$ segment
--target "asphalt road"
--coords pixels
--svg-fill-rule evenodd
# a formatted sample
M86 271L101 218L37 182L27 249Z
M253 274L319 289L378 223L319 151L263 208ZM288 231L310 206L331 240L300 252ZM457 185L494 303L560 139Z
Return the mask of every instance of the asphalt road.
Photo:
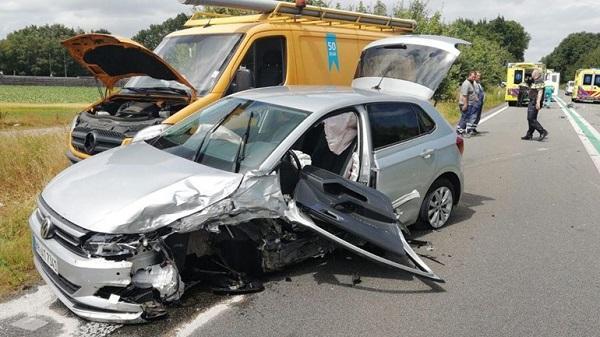
M432 242L434 250L421 249L421 253L430 255L440 262L427 261L437 274L445 278L447 284L437 285L377 266L358 258L346 259L347 254L338 254L320 263L309 263L290 270L291 283L275 278L265 292L249 296L242 302L204 325L193 336L401 336L597 336L600 329L600 271L598 267L600 228L597 224L599 217L600 175L571 125L555 102L554 107L540 112L540 121L551 133L545 142L520 140L526 129L526 108L509 108L480 126L483 135L466 140L464 163L466 181L465 194L451 224L439 231L417 233L419 237ZM593 125L600 126L600 105L577 104L578 111ZM359 274L363 282L352 287L352 274Z
M540 112L540 121L551 133L544 142L519 140L526 130L526 108L508 108L480 125L481 135L467 140L464 154L465 190L461 204L448 226L438 231L415 231L413 237L432 242L432 246L418 249L432 269L446 280L445 285L426 282L401 272L391 270L342 251L322 259L308 262L271 276L264 292L238 297L217 297L198 290L187 293L181 306L171 309L169 319L140 326L77 325L72 317L56 301L42 307L65 317L64 327L50 318L45 335L69 334L65 327L77 327L74 335L111 336L386 336L597 336L600 329L600 271L598 267L600 227L596 226L600 217L597 199L600 194L600 174L565 112L554 102L554 107ZM30 324L21 313L15 316L3 311L13 307L0 304L0 336L37 335L15 327L15 322ZM576 112L592 126L600 129L600 105L575 104ZM361 283L352 284L358 276ZM34 293L30 302L36 302Z

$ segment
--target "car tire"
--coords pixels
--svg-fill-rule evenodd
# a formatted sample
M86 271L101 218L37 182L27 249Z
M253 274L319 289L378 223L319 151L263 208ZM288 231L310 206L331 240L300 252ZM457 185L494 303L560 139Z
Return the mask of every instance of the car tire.
M508 105L511 107L513 107L517 106L517 102L515 101L508 101Z
M420 213L420 222L434 229L440 228L447 224L454 208L454 200L456 200L454 185L448 180L444 178L440 178L433 183L426 195L421 206Z

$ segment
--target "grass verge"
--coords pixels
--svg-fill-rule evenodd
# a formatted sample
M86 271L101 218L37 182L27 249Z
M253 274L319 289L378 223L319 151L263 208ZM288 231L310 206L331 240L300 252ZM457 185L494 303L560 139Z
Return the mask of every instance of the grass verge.
M63 104L47 104L49 105L30 104L4 103L0 102L0 130L4 130L8 129L13 130L32 128L57 126L64 125L68 125L76 114L86 107L85 103Z
M63 104L89 102L93 102L100 99L101 95L97 88L91 87L75 87L53 86L31 86L9 85L0 85L0 102L9 103L49 104Z
M436 107L437 109L451 125L456 125L461 115L456 101L443 101L437 103ZM500 88L495 88L486 91L486 95L483 112L504 103L504 89Z
M34 208L37 195L50 179L67 166L68 162L64 154L66 131L35 136L23 135L0 136L0 299L13 292L27 287L40 279L33 266L31 248L31 239L28 227L28 218Z

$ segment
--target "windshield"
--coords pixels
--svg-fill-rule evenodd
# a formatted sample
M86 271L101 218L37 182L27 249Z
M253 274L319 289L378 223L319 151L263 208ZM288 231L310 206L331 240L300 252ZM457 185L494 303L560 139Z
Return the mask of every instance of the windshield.
M164 39L154 52L184 76L195 88L200 96L204 95L210 92L218 80L228 61L234 53L243 34L214 34L212 35L199 35L177 36ZM164 87L190 90L184 85L175 81L158 80L148 76L138 76L132 78L125 84L125 88L157 88Z
M244 172L258 168L279 145L310 113L307 112L255 101L236 98L226 98L205 109L194 114L169 129L151 144L155 147L190 160L215 168L231 172Z
M364 51L359 64L357 73L355 78L368 77L383 77L403 80L420 84L435 91L447 74L455 59L455 56L441 49L419 45L391 45L378 48L371 48Z

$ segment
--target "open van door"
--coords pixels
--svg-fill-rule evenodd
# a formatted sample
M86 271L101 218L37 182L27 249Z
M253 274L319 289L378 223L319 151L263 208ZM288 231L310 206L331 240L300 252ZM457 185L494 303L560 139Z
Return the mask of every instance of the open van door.
M403 236L391 202L385 195L378 191L361 184L350 181L328 171L312 166L306 166L300 171L298 182L286 213L286 217L291 222L309 229L343 247L357 254L386 265L409 272L415 275L439 282L444 282L441 278L434 274L431 270L412 249ZM355 244L356 241L365 241L386 253L379 255ZM409 260L412 266L399 262L402 260ZM419 197L417 192L413 197ZM406 201L411 200L408 196Z
M352 86L359 89L376 90L388 93L413 96L426 100L430 99L448 73L451 67L460 54L457 45L471 45L466 41L449 37L425 35L406 35L379 40L370 44L364 49L360 59Z

